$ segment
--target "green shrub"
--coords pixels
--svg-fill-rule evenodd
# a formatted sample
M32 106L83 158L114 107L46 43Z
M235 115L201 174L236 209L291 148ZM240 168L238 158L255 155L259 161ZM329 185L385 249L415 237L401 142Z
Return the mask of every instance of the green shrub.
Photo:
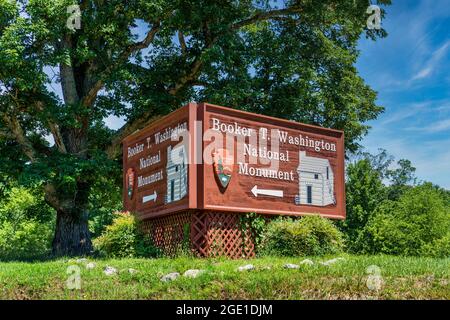
M89 229L93 238L99 237L105 230L108 225L112 224L113 220L115 217L114 212L120 211L123 206L122 199L121 188L118 186L122 184L116 182L110 175L105 177L101 177L96 181L92 187L92 190L89 196ZM120 172L115 177L121 177Z
M334 254L342 251L343 247L343 238L342 234L334 225L331 221L319 216L307 216L300 219L294 220L287 218L281 218L268 223L266 230L263 234L260 251L264 255L287 256L302 256Z
M252 212L253 213L248 213L240 216L240 225L241 231L244 235L250 232L257 252L260 247L261 243L264 231L265 231L267 222L265 217L256 213Z
M378 253L411 256L419 256L436 244L445 251L445 247L446 237L450 228L450 208L447 203L441 192L430 184L425 184L410 189L401 196L398 201L385 201L378 207L365 229L363 233L366 240L364 248L364 253Z
M5 192L5 197L0 200L0 222L5 221L34 221L46 224L47 223L54 224L55 211L52 209L45 203L43 194L35 190L22 187L13 187Z
M47 206L44 201L43 195L35 190L22 187L12 187L4 192L4 196L0 200L0 260L29 260L46 257L49 253L51 249L51 243L54 227L54 211Z
M347 251L354 253L360 253L365 242L361 233L368 222L374 211L382 200L386 198L386 187L383 185L381 173L376 169L369 159L363 159L356 162L348 164L346 171L347 176L346 183L346 199L347 215L346 219L337 223L344 235Z
M432 242L427 244L422 247L422 256L424 256L436 258L450 258L450 231L447 235L439 239L437 239Z
M47 256L50 252L51 241L53 233L51 226L34 221L24 221L20 222L10 221L3 221L0 225L0 260L30 260Z
M102 235L93 241L94 247L98 253L105 256L121 258L130 257L153 257L159 255L159 250L154 247L150 239L139 230L138 223L134 217L134 216L128 213L117 213L112 224L106 227L106 229Z

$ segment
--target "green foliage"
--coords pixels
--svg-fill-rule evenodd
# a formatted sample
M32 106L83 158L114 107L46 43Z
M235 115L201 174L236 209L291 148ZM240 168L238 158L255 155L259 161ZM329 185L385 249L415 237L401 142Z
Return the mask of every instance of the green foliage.
M434 245L440 246L436 250L438 256L441 249L445 251L450 224L450 207L440 191L430 184L424 184L407 190L397 201L388 200L382 203L376 210L373 216L364 230L366 240L364 251L368 253L379 253L399 255L411 255L416 256L422 254Z
M380 148L376 154L371 154L367 152L360 152L361 160L369 161L372 170L377 171L381 179L384 180L389 181L389 185L387 189L387 197L392 200L397 200L401 194L412 186L416 184L417 179L415 175L416 168L412 164L410 160L405 159L401 159L397 161L395 166L393 166L394 162L394 157L388 154L386 150Z
M421 254L422 256L438 258L450 258L450 230L449 232L446 236L442 237L422 246Z
M27 260L46 257L49 254L54 225L54 211L44 203L42 194L31 189L13 187L4 191L4 196L0 201L0 260Z
M118 212L123 208L121 188L119 183L109 176L104 178L99 179L98 182L93 185L89 200L89 224L90 230L93 238L97 238L104 232L105 228L113 222L114 216L113 212ZM114 177L122 178L119 172L114 175Z
M188 223L187 223L183 225L183 238L181 246L181 250L178 251L176 255L179 256L187 256L185 257L193 256L193 254L191 248L190 235L191 229L191 225Z
M37 199L25 188L20 188L14 187L8 191L6 197L1 201L0 212L0 219L13 221L19 219L24 219L27 215L27 211L30 207L34 207L37 203Z
M332 222L319 216L307 216L300 219L294 220L287 218L280 218L269 223L264 233L260 252L264 255L289 256L309 256L333 254L341 252L344 246L343 240L343 236L340 231L336 228Z
M261 215L254 213L247 213L247 214L240 216L240 225L243 232L250 232L252 236L255 245L255 249L258 251L262 240L264 231L266 227L267 223L266 219Z
M395 169L388 170L388 176L390 179L393 185L406 185L411 182L414 182L416 178L415 179L415 174L416 168L412 166L411 160L401 159L397 162L398 167Z
M389 211L390 212L396 211L395 204L401 196L413 188L415 181L415 169L409 160L401 159L397 162L397 166L392 168L395 159L384 150L380 149L378 153L374 155L366 152L360 153L360 158L355 161L348 164L346 172L346 196L347 218L343 221L337 224L345 234L346 246L351 253L362 253L367 251L372 245L372 239L366 227L376 213ZM378 216L378 223L386 228L391 225L390 221L392 218L389 213L385 218ZM389 181L389 185L384 185L383 181ZM405 219L408 220L409 216L405 214ZM391 199L394 202L384 202ZM418 199L419 202L424 199Z
M17 222L3 221L0 225L0 260L29 260L39 258L43 258L49 255L51 240L53 233L53 226L49 224L44 224L34 221L23 221Z
M4 192L4 198L0 202L0 221L15 221L34 220L43 223L52 223L55 215L54 210L52 209L45 203L43 194L37 189L29 189L22 187L12 187Z
M377 206L383 201L386 195L386 188L383 184L381 179L380 172L373 167L372 162L368 159L363 159L347 165L346 198L347 216L345 220L338 223L338 225L345 234L347 247L350 252L360 252L366 240L365 240L362 232Z
M103 234L99 237L95 239L93 243L96 250L102 255L110 257L124 258L137 257L153 257L158 255L158 250L152 245L150 240L145 235L141 233L138 227L138 223L134 217L134 216L128 213L117 213L111 225L107 226Z
M370 165L373 170L376 170L382 179L387 179L389 174L389 169L394 161L394 157L391 155L384 149L379 148L377 153L373 154L366 151L362 151L356 156L360 156L361 160L366 160L370 162Z
M416 168L412 166L411 160L401 159L397 163L397 168L393 169L387 170L387 176L392 184L388 188L388 199L395 200L400 199L398 198L415 184L417 179L415 175Z

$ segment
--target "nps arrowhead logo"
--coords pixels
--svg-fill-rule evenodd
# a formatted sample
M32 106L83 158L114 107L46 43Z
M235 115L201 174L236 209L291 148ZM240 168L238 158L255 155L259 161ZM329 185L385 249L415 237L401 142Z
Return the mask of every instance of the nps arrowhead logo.
M227 151L229 150L223 149L217 149L213 154L214 170L217 178L221 186L225 189L228 185L231 179L232 171L233 173L234 156Z
M134 169L130 168L129 168L126 175L126 187L129 199L132 199L133 197L134 189L135 173Z

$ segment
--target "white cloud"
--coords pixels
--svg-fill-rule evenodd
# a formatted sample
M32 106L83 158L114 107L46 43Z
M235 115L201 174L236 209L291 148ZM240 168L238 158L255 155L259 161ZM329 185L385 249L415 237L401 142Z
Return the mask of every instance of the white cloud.
M393 123L410 118L417 115L422 112L430 110L428 107L432 104L432 101L426 101L424 102L416 103L408 105L403 106L400 111L387 115L387 119L382 122L382 125L385 125Z
M448 115L443 119L442 119L434 121L430 121L428 120L426 124L407 127L405 130L426 133L438 133L450 130L450 119ZM445 105L435 108L431 109L430 111L435 112L442 112L445 114L449 109L450 111L450 106L446 105Z
M445 119L447 120L443 120L433 123L424 129L428 132L433 133L435 133L445 131L450 129L450 119Z
M444 58L447 51L450 47L450 40L449 40L441 46L436 50L433 52L429 60L426 62L424 67L420 70L412 77L410 81L414 81L423 79L428 77L432 75L439 65L442 59L443 58Z
M418 80L421 79L428 77L432 73L433 69L431 67L427 67L419 71L414 77L413 75L412 81Z

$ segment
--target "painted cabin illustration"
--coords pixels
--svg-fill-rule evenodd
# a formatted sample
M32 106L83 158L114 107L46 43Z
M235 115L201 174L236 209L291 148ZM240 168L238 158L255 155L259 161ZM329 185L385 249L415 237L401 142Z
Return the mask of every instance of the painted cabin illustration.
M166 168L167 184L167 190L165 202L170 203L181 200L187 194L188 182L188 174L187 157L184 145L173 150L170 145L167 150L167 164ZM172 158L175 156L177 159Z
M295 196L295 204L300 205L325 206L332 205L336 203L334 192L334 174L328 159L307 156L305 151L299 151L299 165L297 170L299 178L299 194Z

